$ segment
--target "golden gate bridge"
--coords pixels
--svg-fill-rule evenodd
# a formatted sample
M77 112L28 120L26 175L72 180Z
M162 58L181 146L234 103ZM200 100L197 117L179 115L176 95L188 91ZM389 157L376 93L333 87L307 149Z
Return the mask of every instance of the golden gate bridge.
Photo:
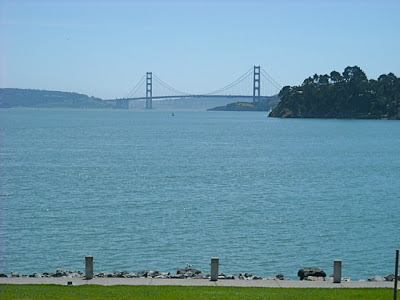
M132 101L145 100L145 109L153 109L153 100L165 99L204 98L233 98L247 100L251 100L255 103L265 100L272 96L277 95L281 89L281 85L274 80L264 69L259 66L254 66L245 73L229 84L219 89L210 92L199 94L195 94L181 91L171 86L162 80L155 74L151 72L146 72L132 90L128 94L126 98L118 99L110 99L104 101L117 101L117 106L121 106Z

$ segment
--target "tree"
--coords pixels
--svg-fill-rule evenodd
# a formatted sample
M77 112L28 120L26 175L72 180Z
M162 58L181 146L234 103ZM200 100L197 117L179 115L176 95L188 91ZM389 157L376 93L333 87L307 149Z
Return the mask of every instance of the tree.
M325 74L325 75L320 76L319 79L319 84L324 85L328 85L329 83L329 76Z
M343 78L340 73L336 71L332 71L330 74L330 80L335 84L340 82L344 79Z
M346 82L364 82L368 81L366 74L357 66L352 66L354 67L346 67L343 73L343 77Z
M400 79L392 73L382 75L376 80L368 80L366 74L357 66L349 67L345 68L342 75L336 71L331 71L330 76L315 74L305 79L301 86L286 86L280 91L279 96L281 100L274 110L270 115L277 117L322 118L375 118L400 119Z

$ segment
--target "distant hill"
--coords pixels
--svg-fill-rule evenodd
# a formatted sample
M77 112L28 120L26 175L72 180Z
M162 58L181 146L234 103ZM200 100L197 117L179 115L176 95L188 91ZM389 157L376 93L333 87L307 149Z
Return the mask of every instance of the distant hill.
M281 100L275 108L269 115L271 117L294 118L329 118L352 119L393 119L400 120L400 78L398 78L392 73L382 75L376 80L368 80L366 74L357 66L347 67L341 75L338 71L333 71L328 75L315 75L304 80L303 84L299 86L285 86L279 93Z
M2 88L0 91L0 108L26 107L35 108L109 108L113 107L111 104L105 103L102 99L88 96L87 95L69 92L52 91L42 90L21 89L7 88Z
M267 100L262 100L258 102L254 103L250 102L240 102L230 103L224 106L218 106L207 110L212 111L268 111L272 109L276 106L279 101L279 97L277 96L272 96L267 98Z

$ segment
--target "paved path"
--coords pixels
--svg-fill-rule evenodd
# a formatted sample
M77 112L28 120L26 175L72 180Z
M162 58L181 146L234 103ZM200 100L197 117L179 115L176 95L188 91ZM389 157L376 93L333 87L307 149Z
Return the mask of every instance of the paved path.
M205 279L164 279L142 278L95 278L90 280L86 280L82 278L68 278L64 277L60 278L33 278L23 277L15 278L10 277L6 278L0 278L0 284L48 284L67 285L68 282L72 282L72 285L102 285L106 286L117 285L137 285L158 286L165 285L188 286L224 286L247 287L304 288L394 288L394 282L376 282L360 281L336 283L329 281L306 281L284 280L219 280L215 282Z

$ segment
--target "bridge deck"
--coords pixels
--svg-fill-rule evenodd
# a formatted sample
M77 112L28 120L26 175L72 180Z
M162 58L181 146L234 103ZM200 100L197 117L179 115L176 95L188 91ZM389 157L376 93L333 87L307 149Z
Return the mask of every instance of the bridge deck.
M172 99L193 98L234 98L241 99L239 98L246 99L253 99L253 96L237 95L177 95L175 96L154 96L150 98L153 99ZM132 98L112 99L107 99L103 101L131 101L142 100L146 100L146 97L135 97L137 98ZM269 98L271 96L260 96L259 99L265 100Z

